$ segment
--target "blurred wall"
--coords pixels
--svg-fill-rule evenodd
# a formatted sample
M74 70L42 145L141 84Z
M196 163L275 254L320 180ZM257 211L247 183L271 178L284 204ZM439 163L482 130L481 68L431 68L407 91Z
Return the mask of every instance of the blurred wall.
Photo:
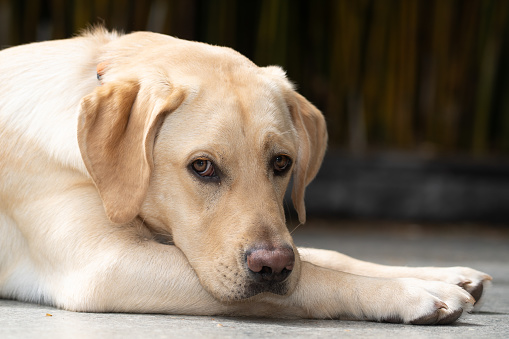
M509 0L245 0L142 0L0 0L0 47L41 40L70 37L91 24L101 23L109 28L129 32L135 30L151 30L190 39L233 47L260 65L279 64L287 69L289 77L298 84L299 90L322 110L327 117L332 147L359 154L373 151L396 150L428 155L461 153L471 157L486 155L506 155L509 148Z

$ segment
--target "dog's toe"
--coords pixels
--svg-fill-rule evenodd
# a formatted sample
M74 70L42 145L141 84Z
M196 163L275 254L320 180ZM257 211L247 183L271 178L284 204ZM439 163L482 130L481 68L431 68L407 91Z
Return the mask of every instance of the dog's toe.
M483 293L483 290L484 288L482 283L476 286L470 291L469 292L476 301L476 303L480 300Z
M412 321L410 323L414 325L426 325L433 324L437 323L440 315L439 310L436 310L430 314L420 317L419 318Z
M454 311L442 318L443 319L438 320L437 324L450 324L454 322L462 315L463 311L464 310L460 309L455 311Z
M450 324L454 322L463 314L464 308L462 307L455 309L450 309L444 302L440 301L435 303L435 309L430 313L413 320L410 323L414 325L433 325L438 324L442 325L446 324Z
M464 289L471 294L471 295L475 300L474 309L473 307L473 312L479 311L484 301L483 297L485 292L491 284L492 277L488 275L483 275L480 279L475 282L469 282L460 286Z

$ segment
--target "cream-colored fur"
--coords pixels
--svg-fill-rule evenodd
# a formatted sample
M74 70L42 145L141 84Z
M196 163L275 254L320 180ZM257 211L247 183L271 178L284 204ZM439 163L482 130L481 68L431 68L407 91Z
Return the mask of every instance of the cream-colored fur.
M98 312L154 312L203 315L222 314L283 317L350 318L411 323L450 323L472 307L474 300L467 290L479 299L482 286L492 279L488 275L468 268L396 268L362 262L332 251L296 248L285 225L283 197L293 172L294 180L292 197L301 221L305 222L304 189L317 173L325 151L327 136L323 114L295 91L279 67L258 67L232 49L185 41L153 33L115 34L100 29L73 39L31 44L0 51L0 297L54 305L68 310ZM287 280L263 287L253 284L246 253L263 245L295 253ZM215 175L202 177L194 167L196 159L214 165ZM276 159L292 168L276 172Z

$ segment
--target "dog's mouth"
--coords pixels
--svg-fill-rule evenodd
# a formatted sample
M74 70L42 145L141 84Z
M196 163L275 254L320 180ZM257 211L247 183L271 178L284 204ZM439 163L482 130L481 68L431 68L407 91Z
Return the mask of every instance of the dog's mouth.
M252 261L248 260L250 254L249 250L239 257L237 262L228 264L222 262L217 265L214 276L219 282L211 291L219 300L226 301L241 301L255 296L262 293L269 293L279 295L285 295L289 293L290 289L290 278L292 274L294 261L293 256L293 250L290 248L283 251L291 253L289 261L280 265L280 267L274 267L277 265L266 266L261 264L257 265L261 261L251 254Z
M219 299L226 302L236 301L240 301L248 299L260 294L265 293L269 293L279 295L286 295L289 291L289 284L285 281L281 282L266 284L267 283L246 282L248 283L232 286L230 288L215 296ZM227 288L226 284L222 285Z
M245 297L246 299L257 295L263 293L270 293L278 295L286 295L289 290L289 284L284 281L282 282L272 283L268 284L262 283L252 283L247 286L245 290Z

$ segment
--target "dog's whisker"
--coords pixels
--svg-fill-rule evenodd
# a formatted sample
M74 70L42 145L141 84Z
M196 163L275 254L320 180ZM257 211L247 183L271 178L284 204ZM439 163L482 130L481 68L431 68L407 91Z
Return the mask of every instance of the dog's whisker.
M290 233L291 234L293 234L296 230L296 229L302 225L302 223L300 223L296 226L295 227Z

